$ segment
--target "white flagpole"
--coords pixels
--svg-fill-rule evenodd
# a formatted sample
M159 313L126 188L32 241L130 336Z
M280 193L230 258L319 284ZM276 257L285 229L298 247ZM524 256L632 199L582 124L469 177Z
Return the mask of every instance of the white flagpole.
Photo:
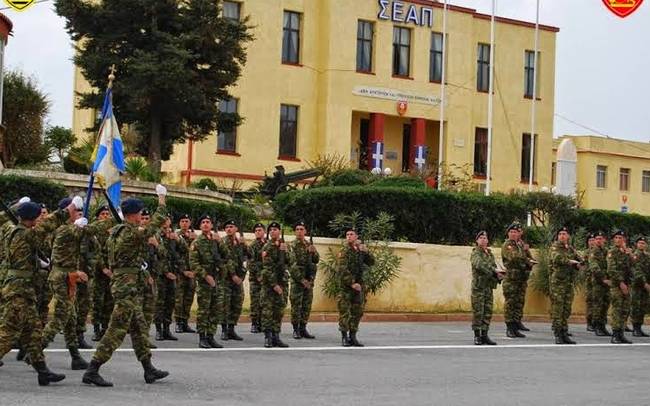
M533 79L533 88L531 108L530 157L529 185L528 190L530 193L533 189L534 165L535 150L536 146L535 144L536 114L537 80L538 72L538 52L539 30L539 22L540 0L537 0L536 5L536 17L534 37Z
M488 135L487 158L486 183L485 195L489 197L491 190L491 167L492 145L493 119L493 101L494 79L494 65L495 53L494 49L495 31L495 18L496 0L492 0L491 24L490 33L490 51L489 74L488 112Z
M446 79L446 59L447 55L446 50L447 16L447 0L444 0L443 11L443 22L442 45L442 56L441 79L440 111L439 122L439 136L438 141L439 145L438 152L438 163L437 184L438 190L442 190L442 167L444 148L443 149L444 133L445 97Z

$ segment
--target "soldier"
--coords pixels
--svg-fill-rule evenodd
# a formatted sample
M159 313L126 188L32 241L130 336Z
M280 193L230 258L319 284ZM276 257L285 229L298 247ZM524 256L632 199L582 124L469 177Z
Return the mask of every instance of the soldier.
M177 275L184 270L184 261L179 257L177 245L179 238L171 229L171 220L169 217L163 224L159 252L159 271L157 278L156 315L155 314L156 332L156 340L160 341L165 340L176 341L179 339L172 335L170 328L174 306Z
M281 225L276 222L271 222L268 227L269 240L262 250L262 257L263 261L261 294L262 326L265 336L265 348L277 347L284 348L289 346L280 339L282 319L287 302L288 286L287 268L290 264L289 261L288 248L281 236Z
M197 281L197 301L198 305L197 318L197 328L199 335L199 348L224 348L213 339L218 325L218 313L219 309L217 284L219 280L220 271L227 254L226 250L217 232L213 232L213 225L211 217L204 214L199 220L200 233L190 246L189 260L191 270L195 273Z
M294 231L296 238L289 246L289 251L291 255L291 268L288 270L291 278L291 291L290 295L291 309L291 320L293 328L293 339L299 339L303 338L310 339L316 338L309 333L306 327L309 320L313 298L313 291L319 255L315 247L306 240L306 227L305 223L301 221L294 225Z
M65 379L65 375L51 372L46 365L42 345L42 327L36 306L36 295L34 287L34 278L39 260L36 253L40 243L47 233L53 231L69 219L83 203L79 198L63 210L57 210L37 225L36 220L41 213L41 207L37 204L23 198L17 211L20 223L14 226L4 240L6 273L2 291L2 313L0 317L0 359L10 350L15 339L24 331L29 331L29 338L22 344L25 346L33 367L38 372L38 383L42 386ZM8 218L9 213L0 213L0 223L4 223Z
M493 291L504 277L504 272L498 271L494 255L488 246L489 242L487 232L485 231L480 231L475 238L476 246L473 250L470 258L472 270L472 288L471 299L473 315L472 324L472 328L474 332L474 345L496 345L496 343L489 338L488 332L492 316L493 302Z
M522 338L526 336L519 331L530 331L522 323L523 312L529 274L532 269L533 265L537 263L532 257L528 245L521 240L522 228L519 223L513 223L507 228L508 238L504 243L502 249L502 260L506 270L506 274L503 281L503 293L505 301L504 306L504 316L507 328L507 336L511 338Z
M645 315L648 311L650 304L649 296L650 288L650 255L647 250L647 240L645 236L640 236L635 239L636 245L636 250L634 254L635 259L633 267L633 279L631 295L631 317L633 325L633 337L649 337L642 329Z
M255 240L249 246L249 259L247 263L249 274L250 315L251 321L251 333L255 334L262 332L261 319L261 284L262 280L261 273L263 265L262 258L262 250L267 241L265 237L265 226L258 222L254 227Z
M550 292L552 327L555 337L555 344L576 344L576 342L569 338L568 331L568 320L571 314L571 310L574 294L574 286L576 277L576 273L581 263L581 259L575 248L571 246L569 241L570 235L569 231L567 227L561 227L556 235L556 239L551 248L551 257L550 261L551 267L549 286Z
M588 274L592 281L592 300L593 308L592 323L594 327L594 332L596 336L611 336L611 333L606 329L607 317L610 301L609 286L610 282L607 278L607 254L606 243L607 241L603 232L600 231L595 233L594 246L590 249L588 261Z
M366 246L358 239L358 235L355 229L351 228L346 231L346 241L337 257L337 274L340 290L337 300L337 305L339 313L339 327L342 337L342 344L345 348L349 346L364 347L357 339L357 333L364 309L365 301L365 295L363 275L367 268L374 265L374 258Z
M145 330L148 334L152 326L155 311L156 297L155 293L157 280L155 276L158 268L158 252L159 242L156 237L160 230L156 230L157 232L150 236L147 242L147 248L145 258L147 265L146 273L152 277L153 283L142 286L143 290L143 314L145 322ZM147 209L143 209L140 226L145 228L149 226L151 221L151 214ZM154 344L147 340L148 344L152 348L157 348Z
M35 280L37 299L37 307L43 327L47 324L49 313L49 307L52 297L49 287L48 278L50 271L50 266L45 267L39 267ZM51 257L53 237L53 233L51 233L45 237L41 243L41 251L47 258ZM43 204L41 204L41 214L37 220L39 222L45 219L49 214L47 207Z
M243 264L245 259L248 255L248 250L246 244L238 238L237 233L238 229L235 220L229 220L224 224L225 228L226 236L223 243L227 253L227 261L224 265L221 280L219 284L220 321L222 328L221 340L235 340L240 341L244 339L235 333L235 327L241 314L244 297L243 282L246 275L246 270Z
M176 324L175 333L196 333L196 331L190 327L188 322L192 305L193 304L196 284L194 272L189 268L189 247L196 236L193 230L190 229L192 221L189 215L185 214L180 217L179 223L180 229L176 232L180 237L178 246L179 252L179 256L184 262L184 271L178 274L175 303L175 310Z
M106 222L107 228L103 228L93 235L96 245L97 253L96 264L92 281L92 301L93 305L92 312L93 335L92 340L97 341L101 340L107 329L114 303L110 287L110 282L113 274L109 268L106 246L110 231L110 227L115 223L110 218L111 214L108 206L100 206L95 212L95 222Z
M159 204L151 222L147 227L141 228L141 215L144 205L139 199L129 198L122 202L121 207L125 222L112 228L108 243L109 265L113 273L111 288L115 304L107 330L99 343L88 368L81 379L83 383L101 386L112 386L111 382L106 381L99 373L100 366L111 358L113 353L122 343L128 331L136 356L143 366L145 383L152 383L167 376L169 372L156 369L152 364L142 307L143 285L153 285L153 279L142 269L147 246L147 239L158 231L166 216L165 198L167 191L163 185L156 185Z
M631 251L626 247L625 234L622 230L616 230L612 236L613 245L607 255L607 273L609 281L611 306L610 319L610 323L613 331L611 343L618 344L632 344L624 335L625 324L630 312L630 285L632 278L632 258Z
M587 235L587 245L586 250L579 255L584 259L586 274L584 281L584 290L586 314L586 330L589 332L595 332L595 329L593 321L594 307L593 281L589 272L589 253L596 245L594 232Z

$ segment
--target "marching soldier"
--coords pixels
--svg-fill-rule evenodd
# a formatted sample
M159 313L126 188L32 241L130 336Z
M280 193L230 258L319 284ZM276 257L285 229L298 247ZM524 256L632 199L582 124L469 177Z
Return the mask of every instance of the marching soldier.
M306 327L309 320L313 298L313 292L319 255L315 247L306 240L306 226L304 222L298 222L294 227L296 239L289 245L289 251L291 254L291 267L289 271L291 279L291 290L290 294L291 310L291 320L293 328L293 339L299 339L303 338L310 339L316 338L309 333Z
M218 300L218 284L220 272L227 254L226 250L217 232L213 232L213 224L210 216L204 215L199 220L200 233L190 246L189 260L191 270L195 273L197 281L197 301L198 305L197 318L197 328L199 335L199 348L223 348L213 338L217 330L219 305Z
M604 233L600 231L595 233L594 246L590 249L588 261L588 274L592 281L592 300L593 308L592 323L594 327L594 332L596 336L611 336L611 333L606 329L607 315L610 303L610 290L609 286L610 282L607 278L607 259L606 238Z
M171 220L169 217L163 224L160 235L158 251L158 259L157 288L155 318L156 334L155 339L159 341L165 340L176 341L179 339L171 334L170 328L175 301L175 295L177 275L184 270L184 261L178 256L178 248L179 238L171 229Z
M122 202L121 207L125 222L112 228L108 243L109 265L113 273L111 288L115 304L107 330L99 343L88 368L81 379L83 383L101 386L113 386L111 382L106 381L99 373L100 367L111 358L113 353L122 343L128 331L136 356L143 366L145 383L152 383L169 375L167 371L158 370L152 365L148 334L146 330L142 304L144 285L153 285L153 279L142 269L147 247L147 239L159 231L161 225L166 218L165 198L167 191L163 185L156 185L159 205L149 225L143 228L140 227L144 203L138 199L130 198Z
M150 276L153 283L143 285L143 314L145 322L145 330L148 336L152 324L155 312L156 296L156 284L157 280L156 275L157 269L159 265L158 260L158 250L159 244L158 235L159 229L154 234L150 236L147 242L147 249L145 257L146 266L145 275ZM151 220L151 214L147 209L143 209L140 226L144 228L149 227ZM150 340L146 340L150 348L157 348Z
M261 301L262 315L262 326L265 336L265 348L277 347L284 348L289 346L280 339L282 319L287 302L288 286L287 268L290 264L287 245L281 237L281 225L276 222L271 222L268 227L269 240L265 245L262 251L263 266L262 273Z
M178 246L179 251L178 254L180 258L184 263L183 271L177 275L175 306L174 312L176 320L176 324L175 333L196 333L196 331L189 326L189 320L191 308L194 300L195 290L196 284L194 272L189 268L189 247L196 236L194 232L190 229L192 221L189 215L185 214L180 217L179 224L180 228L177 233L180 238Z
M111 270L109 269L106 244L110 233L110 228L116 224L111 218L110 210L108 206L100 206L95 212L95 223L103 224L107 227L102 227L93 235L95 246L98 251L96 253L96 262L91 285L93 306L92 311L93 334L92 341L99 341L107 329L114 303L110 287L110 283L112 276Z
M356 230L351 228L346 231L346 241L337 257L337 274L339 282L340 291L337 302L339 314L339 327L342 337L342 344L345 348L349 346L364 347L357 339L359 324L363 314L365 303L365 295L363 275L367 268L374 265L374 258L366 246L359 240Z
M473 315L472 324L472 328L474 332L474 345L496 345L496 343L489 338L488 332L492 316L493 302L493 291L503 278L504 273L497 270L496 260L492 252L488 246L489 242L487 232L485 231L480 231L475 238L476 246L473 250L470 258L472 270L472 288L471 299Z
M649 296L650 288L650 255L647 250L647 240L645 236L636 237L636 250L634 253L635 260L633 266L633 280L631 292L631 317L633 325L633 337L649 337L642 329L645 315L648 311L650 304Z
M249 259L247 262L249 273L250 316L251 320L251 333L255 334L262 332L261 319L261 286L262 280L261 273L263 265L262 258L262 250L267 241L265 237L265 226L258 222L254 227L255 240L249 246Z
M568 320L571 314L571 310L574 294L574 287L576 275L581 263L581 259L577 251L569 243L570 234L567 227L561 227L556 235L556 239L551 248L551 254L550 291L551 309L552 327L555 337L555 344L576 344L576 342L569 338L568 331Z
M506 270L506 274L503 281L503 293L505 301L504 306L504 316L507 328L507 336L511 338L522 338L526 336L519 331L529 331L522 322L528 279L533 266L537 262L533 259L528 246L521 238L522 232L522 226L518 223L513 223L507 228L508 238L504 243L502 249L502 260Z
M48 282L48 277L50 273L50 265L47 266L39 267L35 280L37 299L37 309L40 315L43 327L47 324L49 313L49 307L52 297ZM53 239L54 234L50 232L43 240L40 245L41 251L47 258L51 257ZM43 204L41 204L41 214L37 220L37 222L43 221L49 214L47 207Z
M631 251L626 247L625 234L622 230L616 230L612 236L613 247L608 251L607 258L607 273L609 281L611 306L610 321L613 330L611 343L618 344L632 344L624 335L625 324L630 312L630 284L632 280L632 258Z
M593 321L594 307L593 280L589 272L589 253L596 245L594 232L587 235L587 246L585 251L579 255L584 259L584 263L586 267L586 275L584 279L584 288L586 315L586 330L589 332L595 332L594 322Z
M244 267L244 261L248 254L248 250L246 244L238 238L237 234L238 228L234 220L228 220L225 224L225 228L226 236L223 242L227 252L227 261L224 266L219 288L220 318L222 329L221 340L235 340L240 341L244 339L235 333L235 327L237 324L242 311L244 296L243 282L246 275L246 270Z

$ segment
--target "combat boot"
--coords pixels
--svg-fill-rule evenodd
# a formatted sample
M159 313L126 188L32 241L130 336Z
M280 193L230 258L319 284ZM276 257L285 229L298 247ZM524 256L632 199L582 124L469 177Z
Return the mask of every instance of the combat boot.
M214 338L214 335L210 334L208 334L207 337L207 341L209 344L211 348L223 348L223 346L216 342Z
M165 340L174 341L178 341L178 338L173 335L172 334L170 330L170 324L168 323L164 323L163 326L163 332L162 332L164 341Z
M615 329L612 333L612 337L610 341L613 344L625 344L624 339L623 332L622 330Z
M169 375L169 372L157 369L153 366L151 362L150 356L141 362L144 370L144 378L146 383L149 384L153 383L157 380L163 379Z
M256 334L260 332L260 329L259 331L257 323L256 321L252 321L251 323L251 327L250 332L254 334Z
M276 347L283 348L287 348L290 346L281 340L280 335L279 333L273 333L272 338L273 336L273 346Z
M566 344L565 343L563 337L562 332L555 331L554 333L555 339L555 344L560 345Z
M161 341L165 340L162 328L162 325L159 323L155 323L155 327L156 331L155 338L156 341Z
M516 330L528 332L531 330L525 326L521 321L519 321L515 323L515 327L518 329Z
M595 335L601 337L608 336L612 336L612 333L608 331L604 322L597 322L595 326Z
M198 332L191 327L190 326L187 320L183 320L183 332L186 333L195 333Z
M25 348L21 346L16 356L16 360L18 361L22 361L24 360L27 353L26 349Z
M357 340L357 332L355 331L351 331L350 334L350 342L352 346L357 347L364 347L364 345Z
M228 329L227 325L226 324L222 324L221 326L222 328L222 332L220 338L225 341L229 340Z
M482 333L482 340L485 345L497 345L497 343L492 340L491 339L488 335L488 330L483 330Z
M265 338L264 347L267 348L272 348L273 346L273 341L272 334L270 330L265 330L264 332Z
M203 333L199 333L199 348L207 349L212 348L210 344L207 339L207 335Z
M175 333L180 334L180 333L184 333L184 321L180 319L177 319L175 326Z
M350 347L351 345L350 340L349 342L348 332L346 331L341 331L341 342L343 347Z
M85 361L81 356L77 348L72 348L72 347L68 349L72 359L71 362L71 369L74 370L86 370L89 366L88 362Z
M92 384L101 387L111 387L114 385L110 382L105 380L99 373L99 369L102 364L97 361L93 359L90 363L88 368L84 374L82 378L82 382L86 384Z
M41 386L45 386L49 385L49 383L61 381L66 378L64 374L59 374L55 373L48 369L44 360L39 362L34 362L32 366L37 371L38 375L38 384Z
M632 344L633 342L629 340L625 337L625 335L623 331L620 331L619 334L619 340L624 344Z
M91 339L92 341L97 342L101 340L101 325L99 324L93 324L93 335Z
M595 332L596 328L591 317L587 317L586 320L586 331L589 332Z
M517 328L516 322L508 322L507 324L506 322L507 329L506 333L508 338L525 338L526 336L520 332Z
M84 333L79 333L77 339L78 337L78 348L81 349L91 349L93 348L90 344L85 341Z
M562 338L565 344L574 345L577 343L571 339L567 330L564 330L562 333Z
M4 364L2 360L0 360L0 366L1 368Z
M474 330L474 345L482 345L484 344L482 334L483 333L479 330Z
M636 337L648 337L648 333L647 335L641 328L642 324L636 323L633 326L633 336Z
M229 326L228 324L228 335L229 339L239 341L243 341L243 338L236 333L235 330L235 326L234 324L230 324Z
M302 323L300 326L300 332L302 337L306 339L315 339L316 337L314 335L310 334L306 327L307 325L306 323Z
M292 324L293 328L293 338L299 340L297 339L302 339L302 335L300 333L299 326L296 322Z

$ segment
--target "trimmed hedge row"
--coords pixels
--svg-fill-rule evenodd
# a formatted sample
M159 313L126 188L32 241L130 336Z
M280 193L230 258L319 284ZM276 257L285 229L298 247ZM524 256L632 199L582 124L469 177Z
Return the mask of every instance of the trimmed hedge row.
M615 211L591 209L593 210L580 209L574 211L573 215L568 221L568 225L573 229L577 229L581 227L591 232L602 231L609 233L616 229L624 230L631 237L639 235L650 236L650 217L632 213L623 213Z
M8 204L24 196L29 196L33 202L43 203L49 208L55 208L60 200L68 196L68 194L64 186L55 183L47 180L21 176L9 175L2 175L0 178L0 197Z

